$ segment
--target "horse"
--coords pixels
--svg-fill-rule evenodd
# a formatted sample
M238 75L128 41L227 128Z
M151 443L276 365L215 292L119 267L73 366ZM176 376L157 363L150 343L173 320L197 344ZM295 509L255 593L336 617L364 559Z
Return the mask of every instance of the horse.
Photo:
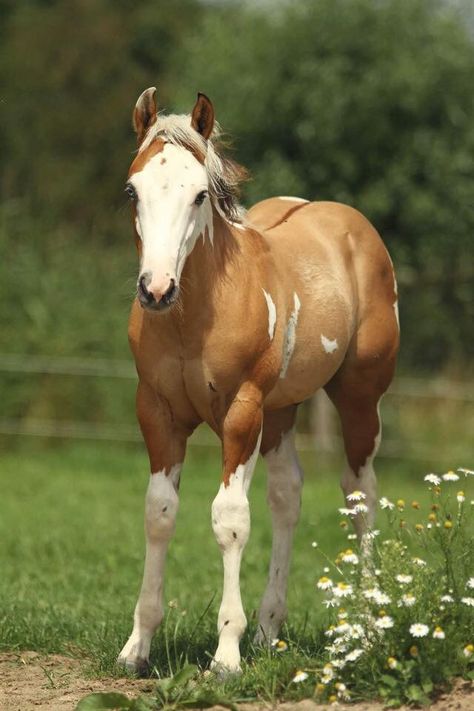
M392 261L377 231L361 213L343 204L282 196L264 200L245 212L239 203L240 185L247 176L245 169L224 155L212 102L200 92L191 115L158 114L155 86L140 94L132 115L139 148L129 169L125 190L131 202L135 242L139 258L139 276L129 321L129 339L139 378L136 403L138 420L148 452L151 472L145 502L146 549L143 580L134 614L133 630L117 661L137 674L147 672L151 640L163 617L164 564L178 509L180 475L189 436L199 424L206 421L222 442L222 479L212 505L212 527L223 558L223 592L217 622L218 644L210 667L225 674L241 670L239 643L247 623L241 600L239 576L242 554L250 533L248 492L259 451L268 469L268 500L272 517L273 540L267 586L259 610L256 642L266 644L276 636L286 616L286 596L293 532L299 516L303 476L295 447L294 423L298 405L323 387L340 415L346 462L340 484L346 498L356 489L365 493L366 514L355 516L354 525L360 540L375 519L376 483L373 462L382 436L378 405L393 377L399 341L397 288Z

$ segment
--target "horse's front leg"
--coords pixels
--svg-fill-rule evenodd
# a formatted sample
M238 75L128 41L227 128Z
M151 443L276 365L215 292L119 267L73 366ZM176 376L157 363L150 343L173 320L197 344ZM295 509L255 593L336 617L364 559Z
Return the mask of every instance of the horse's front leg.
M222 430L224 471L222 482L218 493L212 504L212 524L216 539L222 551L224 572L223 595L218 617L218 628L219 642L211 667L221 671L238 671L240 667L240 657L239 642L247 623L241 600L239 575L242 554L250 533L250 514L247 493L251 480L259 450L262 430L262 394L253 384L245 384L238 393L227 413Z
M146 549L143 580L138 600L135 609L133 631L118 658L119 664L134 672L145 673L148 668L149 655L152 638L163 617L163 598L164 569L168 545L174 531L178 505L178 491L180 474L185 451L186 437L171 421L169 407L164 403L146 386L139 385L137 393L137 414L149 455L151 473L145 500L145 525Z

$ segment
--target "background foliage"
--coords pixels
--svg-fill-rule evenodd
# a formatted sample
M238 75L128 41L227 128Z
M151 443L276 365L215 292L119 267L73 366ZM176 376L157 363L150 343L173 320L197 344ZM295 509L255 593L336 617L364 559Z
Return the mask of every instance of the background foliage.
M130 125L131 110L138 94L147 86L158 84L160 105L168 111L190 111L198 89L212 96L220 122L234 139L234 156L251 169L253 179L247 184L243 202L247 205L275 193L348 202L363 211L381 232L392 254L399 277L403 339L401 369L447 370L464 373L472 354L474 191L474 95L474 43L468 16L460 4L439 0L296 0L290 3L214 3L195 0L68 0L0 0L0 191L0 319L4 351L64 355L92 354L127 358L126 321L136 275L136 260L122 186L135 144ZM22 415L23 388L29 388L29 408L72 399L84 409L102 401L101 385L97 382L84 394L45 379L24 384L11 375L7 411ZM121 407L119 393L113 407Z

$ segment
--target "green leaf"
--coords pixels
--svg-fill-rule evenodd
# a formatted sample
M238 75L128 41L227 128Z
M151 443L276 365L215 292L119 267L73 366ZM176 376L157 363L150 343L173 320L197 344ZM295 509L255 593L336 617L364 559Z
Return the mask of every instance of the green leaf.
M410 700L417 701L419 701L423 695L422 689L417 685L413 684L411 684L408 688L406 692L407 696Z
M184 667L177 673L172 677L171 682L172 682L171 686L174 687L183 686L198 673L198 666L190 664Z
M393 689L393 688L397 686L398 682L394 677L386 674L385 674L381 676L381 681L387 686Z
M123 694L114 692L104 693L92 693L81 700L76 707L76 711L99 711L103 709L113 709L117 711L129 711L132 707L132 703L128 697Z

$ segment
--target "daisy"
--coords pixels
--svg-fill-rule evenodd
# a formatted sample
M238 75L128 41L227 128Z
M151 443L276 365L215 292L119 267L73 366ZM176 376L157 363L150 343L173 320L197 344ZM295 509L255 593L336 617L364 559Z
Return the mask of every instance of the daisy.
M357 535L355 534L348 534L347 536L348 540L355 540L357 539Z
M346 551L342 553L341 557L343 562L348 563L352 563L350 564L356 565L359 563L359 559L357 555L351 550L353 549L347 549Z
M440 599L442 602L451 603L455 600L454 599L451 595L447 594L442 596L441 597Z
M469 606L474 607L474 598L472 597L463 597L460 601Z
M441 484L441 478L435 474L433 473L429 473L431 474L427 474L424 478L424 481L427 481L432 484L437 485Z
M436 639L445 639L445 634L441 627L440 626L436 626L432 636Z
M418 557L414 557L413 559L412 557L412 562L416 565L420 567L424 567L428 564L424 560Z
M465 501L465 495L463 491L459 491L458 493L457 491L457 499L458 503L464 503Z
M381 591L377 590L374 594L373 598L377 605L387 605L391 603L391 598L385 593Z
M404 606L410 607L414 605L416 601L416 597L411 593L407 593L402 596L401 601Z
M420 623L415 623L410 626L409 630L412 636L417 638L421 638L426 636L429 632L429 628L427 625Z
M345 656L345 660L349 662L354 661L355 661L363 654L363 650L359 648L353 650Z
M319 589L323 590L327 590L331 588L332 588L333 584L332 580L326 576L322 576L318 581L316 585Z
M354 509L350 508L346 508L342 507L343 508L339 508L338 510L340 514L346 516L350 516L355 515L355 513Z
M469 644L464 647L463 652L464 656L468 658L471 657L474 652L474 646L473 644Z
M395 506L388 498L384 497L382 497L379 501L379 503L382 509L387 509L392 510Z
M367 513L369 510L368 506L366 504L362 503L359 503L354 506L354 509L353 509L356 514L363 513Z
M474 577L472 577L468 579L467 583L467 587L473 589L474 589Z
M391 656L392 657L388 657L387 662L388 667L391 669L395 669L398 667L398 663L397 659Z
M348 501L360 501L366 499L366 494L363 492L359 490L355 490L346 497Z
M375 622L375 626L379 629L388 629L394 626L394 623L393 618L388 615L384 615L383 617L378 618Z
M323 601L323 605L327 607L327 608L334 607L338 604L338 601L334 598L330 599L327 599Z
M308 675L305 671L298 670L295 674L291 682L298 683L305 681L308 677Z
M276 638L272 640L271 645L277 652L283 652L287 650L288 646L286 642L277 638Z
M404 574L400 574L396 576L396 580L401 584L408 584L412 582L413 578L411 575Z
M353 590L352 585L343 582L339 582L333 589L333 594L337 597L347 597L353 594Z
M315 548L319 545L318 544L316 541L313 541L311 544L312 547Z
M450 471L442 475L442 479L445 481L451 482L455 482L459 480L459 476L453 471Z
M474 475L474 471L466 468L459 468L456 470L462 473L466 476L470 475Z
M327 663L323 668L323 673L325 677L329 677L329 681L330 680L334 677L333 667L331 663Z

